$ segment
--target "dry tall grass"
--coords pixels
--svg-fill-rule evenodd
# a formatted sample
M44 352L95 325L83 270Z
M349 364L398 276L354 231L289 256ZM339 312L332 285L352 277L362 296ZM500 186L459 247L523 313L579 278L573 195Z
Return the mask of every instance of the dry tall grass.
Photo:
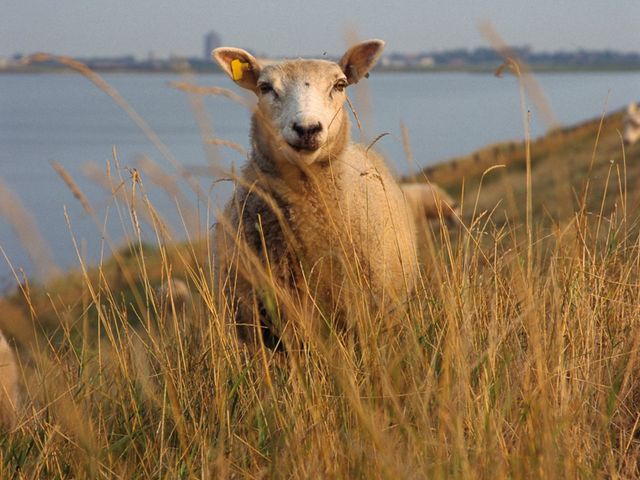
M310 320L303 311L289 320L304 339L302 351L283 354L264 349L252 354L237 343L213 273L213 253L207 236L179 245L171 242L144 190L144 172L125 180L114 200L121 203L132 235L128 245L112 259L42 287L23 285L17 294L1 302L0 326L20 342L27 404L15 430L0 437L0 478L584 478L628 478L640 476L640 379L640 238L637 215L628 201L624 163L600 181L603 187L587 189L581 201L603 205L594 215L584 207L550 225L534 212L528 230L512 215L504 218L498 209L483 209L484 190L478 189L478 201L465 206L465 227L457 231L423 229L421 284L410 303L392 315L356 307L350 333L303 328ZM156 221L156 246L144 244L140 233L138 217ZM170 279L183 277L193 293L190 301L173 294ZM255 269L266 290L277 291L266 270ZM158 295L157 285L169 285ZM611 192L606 183L620 186Z

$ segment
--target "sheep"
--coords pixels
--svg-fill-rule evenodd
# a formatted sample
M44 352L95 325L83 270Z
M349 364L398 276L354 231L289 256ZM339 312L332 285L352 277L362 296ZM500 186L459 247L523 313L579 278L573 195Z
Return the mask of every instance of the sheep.
M640 109L636 102L631 102L628 107L626 113L624 120L624 127L623 140L626 146L633 145L640 137Z
M379 155L369 148L351 142L350 122L346 109L346 88L365 77L378 59L384 46L382 40L370 40L351 47L339 61L297 59L261 66L252 55L241 49L225 47L215 49L211 54L220 66L238 85L255 93L258 99L252 117L249 160L236 183L235 193L219 218L215 234L217 275L225 285L221 288L234 317L238 337L250 345L279 346L282 332L279 308L266 285L280 284L289 292L301 311L319 306L322 312L332 312L338 328L345 331L354 325L350 311L354 299L368 298L369 306L388 310L405 301L414 288L418 270L415 244L416 230L414 219L401 190Z
M415 222L419 225L424 222L430 220L438 220L441 216L449 225L454 224L459 221L461 213L457 203L444 190L434 183L407 183L401 185L404 196L414 215Z
M0 429L12 429L15 425L20 400L19 396L18 379L18 371L14 354L9 344L0 331Z

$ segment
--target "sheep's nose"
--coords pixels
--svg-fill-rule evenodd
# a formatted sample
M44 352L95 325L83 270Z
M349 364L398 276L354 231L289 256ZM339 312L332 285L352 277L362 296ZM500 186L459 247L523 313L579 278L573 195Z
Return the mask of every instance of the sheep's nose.
M294 122L292 128L297 134L300 138L305 139L311 139L323 130L322 124L319 122L315 124L307 125L301 125Z

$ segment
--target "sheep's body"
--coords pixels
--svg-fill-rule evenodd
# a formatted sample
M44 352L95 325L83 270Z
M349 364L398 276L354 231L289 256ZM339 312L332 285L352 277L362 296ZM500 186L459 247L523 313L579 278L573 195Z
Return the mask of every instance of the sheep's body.
M441 216L446 221L452 223L458 220L460 216L460 212L457 204L444 190L434 183L409 183L401 185L402 190L414 216L415 220L417 224L430 220L438 220Z
M220 219L216 235L218 277L225 283L224 292L234 307L236 324L242 338L251 343L256 341L256 327L261 327L266 344L282 333L274 324L273 284L290 292L298 312L318 307L344 327L350 327L354 305L365 297L369 306L387 309L405 300L414 287L418 270L415 249L415 223L401 190L378 154L350 141L350 124L344 106L343 90L331 90L333 82L355 82L365 74L377 57L382 42L367 42L347 52L340 64L319 60L298 60L262 69L248 53L237 49L217 49L213 56L235 81L247 89L261 92L252 125L252 151L235 193ZM231 67L238 58L250 73L239 75Z
M16 412L19 405L18 372L14 354L10 346L0 331L0 428L12 428L16 420Z
M255 184L275 202L275 208L260 194L241 187L224 211L230 225L218 229L218 252L222 272L237 280L233 288L227 290L227 295L237 300L237 322L243 339L254 340L252 317L264 310L263 300L255 297L255 280L247 278L237 271L234 233L239 231L241 237L260 259L264 268L268 262L271 273L279 284L298 291L298 296L303 302L307 292L314 294L316 302L329 311L338 312L342 318L348 305L358 293L352 289L361 289L360 295L368 290L370 300L377 304L385 298L389 303L404 298L413 289L417 272L413 219L401 190L377 154L367 151L360 145L348 145L341 155L328 164L309 166L311 175L293 171L290 176L299 178L292 183L259 170L253 158L242 174L247 185ZM264 327L271 329L268 318L261 318ZM299 168L291 165L291 171Z

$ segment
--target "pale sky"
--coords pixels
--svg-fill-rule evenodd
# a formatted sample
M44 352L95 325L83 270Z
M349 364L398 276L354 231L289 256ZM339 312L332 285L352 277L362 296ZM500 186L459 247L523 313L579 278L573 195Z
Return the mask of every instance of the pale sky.
M361 38L383 38L387 43L387 51L414 52L462 47L469 48L488 45L478 32L478 23L489 20L510 45L530 45L536 50L576 49L580 48L599 49L609 48L626 51L640 51L640 0L451 0L368 1L358 0L332 0L310 1L295 0L259 1L229 0L225 1L197 0L8 0L0 9L0 56L40 51L77 56L136 54L144 57L151 51L162 58L170 53L188 56L202 56L203 35L210 30L218 31L225 45L242 47L275 55L295 56L299 55L340 54L344 48L344 31L349 26L355 26Z

